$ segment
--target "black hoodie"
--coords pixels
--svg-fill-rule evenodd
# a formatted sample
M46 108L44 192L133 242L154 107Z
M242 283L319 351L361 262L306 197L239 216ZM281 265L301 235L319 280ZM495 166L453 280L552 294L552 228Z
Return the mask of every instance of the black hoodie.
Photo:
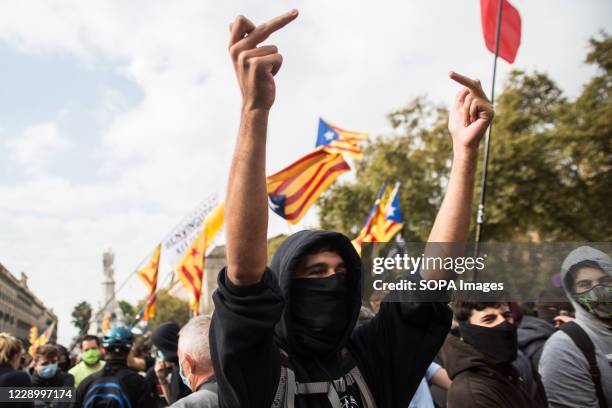
M406 407L430 363L441 346L449 329L452 315L447 305L439 303L393 302L382 302L379 314L370 321L353 330L361 308L361 261L348 238L339 233L324 231L301 231L287 238L277 250L270 267L257 285L235 286L226 277L226 269L219 272L218 289L213 296L215 306L210 333L210 344L214 368L219 384L220 407L270 407L279 382L281 360L279 348L287 351L298 382L326 381L337 378L343 374L339 352L324 361L302 353L296 344L291 328L290 299L291 274L300 258L320 245L335 249L343 259L347 267L347 283L351 289L352 312L350 321L339 348L346 347L359 367L372 393L378 408ZM296 396L296 408L311 407L330 407L326 397L322 395ZM348 407L363 408L356 386L347 390L357 403Z

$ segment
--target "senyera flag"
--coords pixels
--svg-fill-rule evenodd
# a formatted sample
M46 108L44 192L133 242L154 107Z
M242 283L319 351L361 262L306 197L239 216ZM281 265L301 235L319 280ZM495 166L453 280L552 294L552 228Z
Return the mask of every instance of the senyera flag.
M361 159L363 157L363 153L359 145L359 143L366 141L368 137L368 134L364 132L358 132L345 130L326 121L319 117L318 135L317 136L316 147L323 146L327 146L329 152L339 153L351 156L357 159Z
M202 284L204 275L205 259L208 251L212 246L215 237L221 229L224 223L224 205L222 202L204 219L200 233L187 250L181 260L175 268L181 282L191 295L190 308L193 316L199 315L199 305L202 288Z
M328 151L326 146L320 146L284 169L272 175L267 178L267 186L269 205L272 210L292 224L296 224L316 200L336 179L339 175L350 170L350 166L345 160L342 154Z
M500 38L498 55L509 63L513 63L516 57L521 41L521 18L517 9L506 0L481 0L481 17L483 34L487 48L495 54L497 21L498 18L499 4L502 3L502 14L500 32Z
M147 288L147 298L144 313L142 319L147 321L154 317L156 305L156 295L161 249L161 242L156 248L146 265L141 269L136 272L138 276Z
M399 182L394 187L383 185L380 190L366 222L364 226L358 235L352 242L357 251L361 253L362 244L368 242L388 242L403 228L403 221L400 208L399 197Z

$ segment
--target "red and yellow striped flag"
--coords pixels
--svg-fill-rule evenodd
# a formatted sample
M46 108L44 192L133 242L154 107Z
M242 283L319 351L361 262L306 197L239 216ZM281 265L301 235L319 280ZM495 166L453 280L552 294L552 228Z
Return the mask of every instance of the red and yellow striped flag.
M31 344L28 351L31 356L35 357L37 349L42 346L48 343L49 340L52 335L55 328L56 323L54 320L44 331L40 336L36 337L32 343L32 338L31 339ZM31 338L34 337L38 330L31 330Z
M297 224L314 202L336 179L339 175L350 170L350 167L341 154L329 152L327 146L321 146L282 170L272 175L267 178L267 188L270 208L279 215L284 218L291 224Z
M347 131L327 122L320 118L319 123L316 147L323 146L327 146L327 151L334 153L341 153L359 159L363 158L363 153L358 143L365 142L368 138L368 134L364 132Z
M190 306L194 317L199 314L199 303L201 294L205 262L206 253L216 235L222 228L224 221L224 204L222 203L209 214L204 220L202 226L202 231L186 251L181 260L177 265L175 269L178 273L179 279L184 286L191 294Z
M156 295L161 247L160 243L156 248L147 264L141 269L137 273L138 276L148 289L146 305L142 319L143 320L147 321L154 317L156 305Z
M55 328L56 323L57 322L53 321L50 326L48 326L42 334L38 337L37 341L37 345L40 346L47 344Z
M353 241L353 244L358 252L361 253L361 247L363 243L370 242L388 242L403 228L403 221L399 201L399 182L394 187L390 186L383 186L380 191L369 215L364 227Z

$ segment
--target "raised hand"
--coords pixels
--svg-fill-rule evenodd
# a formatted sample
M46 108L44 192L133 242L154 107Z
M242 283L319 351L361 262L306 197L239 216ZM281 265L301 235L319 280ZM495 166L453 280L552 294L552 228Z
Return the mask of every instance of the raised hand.
M490 124L494 115L493 107L483 90L479 80L472 79L451 71L448 76L465 87L458 92L456 98L449 115L449 123L448 127L453 139L453 145L455 150L462 148L475 149L478 145L487 128Z
M282 64L282 57L275 45L257 46L272 34L294 20L298 15L298 10L293 10L258 26L256 26L244 16L238 16L230 26L230 35L229 50L242 94L243 98L243 108L248 110L259 109L270 110L275 98L275 89L274 76L279 70Z

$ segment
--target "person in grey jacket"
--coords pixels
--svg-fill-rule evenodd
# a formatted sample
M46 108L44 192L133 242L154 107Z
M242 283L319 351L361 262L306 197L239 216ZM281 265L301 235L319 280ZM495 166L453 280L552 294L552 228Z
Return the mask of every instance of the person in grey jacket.
M179 333L178 347L179 373L182 380L193 392L193 393L175 402L171 407L176 408L189 408L193 407L204 408L219 408L218 399L217 384L214 375L210 353L209 342L209 331L211 319L206 316L200 316L192 319L183 327Z
M603 252L587 246L582 246L571 252L562 264L561 276L564 289L576 311L576 322L586 333L594 346L597 365L599 369L603 391L608 407L612 406L612 259ZM570 337L560 329L547 340L540 361L539 370L548 400L549 407L596 408L603 406L598 399L594 380L589 370L589 364L584 354Z

